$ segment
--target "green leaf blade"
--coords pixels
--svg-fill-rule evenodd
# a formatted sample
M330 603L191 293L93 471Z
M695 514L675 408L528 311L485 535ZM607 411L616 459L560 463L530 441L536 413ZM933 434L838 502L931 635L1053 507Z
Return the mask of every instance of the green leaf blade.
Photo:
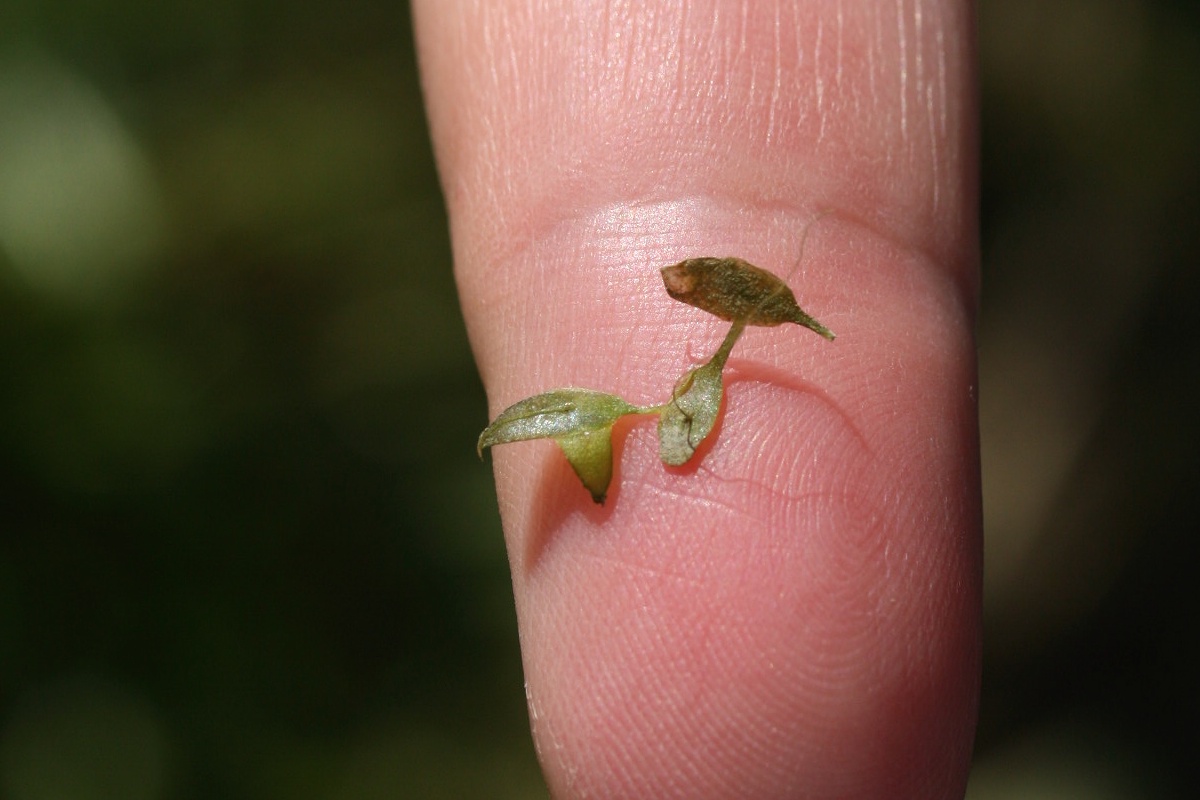
M613 473L613 451L610 427L605 429L585 432L577 435L560 437L556 440L574 471L597 504L604 504Z
M660 459L669 466L681 466L687 463L715 426L720 410L723 397L722 369L724 360L715 359L686 374L677 385L673 399L661 412L658 426Z
M587 389L565 388L551 391L522 400L505 409L481 434L477 446L478 453L494 445L539 438L552 438L608 428L620 417L638 410L617 396Z
M617 419L628 414L643 412L617 396L588 389L564 388L554 390L519 401L503 411L481 434L476 448L481 456L483 450L496 445L540 438L552 438L558 443L579 478L597 503L603 504L612 476L612 428Z

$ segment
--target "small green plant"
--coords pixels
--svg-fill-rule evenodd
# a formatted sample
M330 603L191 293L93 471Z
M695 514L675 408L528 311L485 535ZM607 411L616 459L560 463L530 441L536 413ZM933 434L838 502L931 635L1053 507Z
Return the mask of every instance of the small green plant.
M747 325L772 327L791 322L808 328L832 341L835 334L800 308L791 290L782 279L739 258L702 258L686 260L660 270L667 292L674 299L697 307L733 324L720 346L707 362L686 372L676 383L669 401L657 406L637 407L614 395L587 389L563 388L530 397L507 408L482 432L477 445L478 454L495 445L538 438L554 438L596 503L603 504L612 476L612 428L622 416L658 414L659 457L668 466L680 466L688 462L716 424L723 397L723 370L731 350Z

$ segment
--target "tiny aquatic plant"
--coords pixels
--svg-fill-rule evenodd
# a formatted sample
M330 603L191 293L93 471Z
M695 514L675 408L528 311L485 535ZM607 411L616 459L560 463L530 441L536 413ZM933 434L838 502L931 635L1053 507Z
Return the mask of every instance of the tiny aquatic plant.
M482 432L477 445L478 454L495 445L537 438L554 438L596 503L604 502L612 474L612 428L622 416L658 414L659 458L668 466L680 466L688 462L716 424L723 397L723 368L736 342L747 325L774 327L789 321L805 327L832 341L835 334L800 308L791 289L778 277L739 258L691 258L660 270L667 292L673 299L695 306L733 324L709 361L684 373L675 384L671 398L660 406L637 407L614 395L587 389L569 388L557 389L522 400L506 409Z

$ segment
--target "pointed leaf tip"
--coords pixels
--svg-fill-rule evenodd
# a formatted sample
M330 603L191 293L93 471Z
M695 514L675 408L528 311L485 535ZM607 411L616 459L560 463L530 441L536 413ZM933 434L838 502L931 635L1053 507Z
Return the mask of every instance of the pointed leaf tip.
M585 432L577 435L560 437L556 440L574 471L597 504L604 504L613 473L613 452L610 428Z

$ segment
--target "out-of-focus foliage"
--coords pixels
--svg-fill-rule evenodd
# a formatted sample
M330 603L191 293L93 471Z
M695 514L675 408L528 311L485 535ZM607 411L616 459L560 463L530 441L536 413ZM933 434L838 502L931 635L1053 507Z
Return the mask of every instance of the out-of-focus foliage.
M996 0L980 3L983 117L983 209L984 307L980 336L986 562L984 695L971 800L1002 798L1191 798L1200 782L1196 720L1200 714L1200 643L1195 586L1200 402L1200 135L1200 5L1174 0Z
M171 2L8 1L0 25L0 795L11 800L54 798L436 798L545 796L528 736L508 575L490 477L471 447L486 413L454 295L445 219L423 117L406 6L395 3Z

